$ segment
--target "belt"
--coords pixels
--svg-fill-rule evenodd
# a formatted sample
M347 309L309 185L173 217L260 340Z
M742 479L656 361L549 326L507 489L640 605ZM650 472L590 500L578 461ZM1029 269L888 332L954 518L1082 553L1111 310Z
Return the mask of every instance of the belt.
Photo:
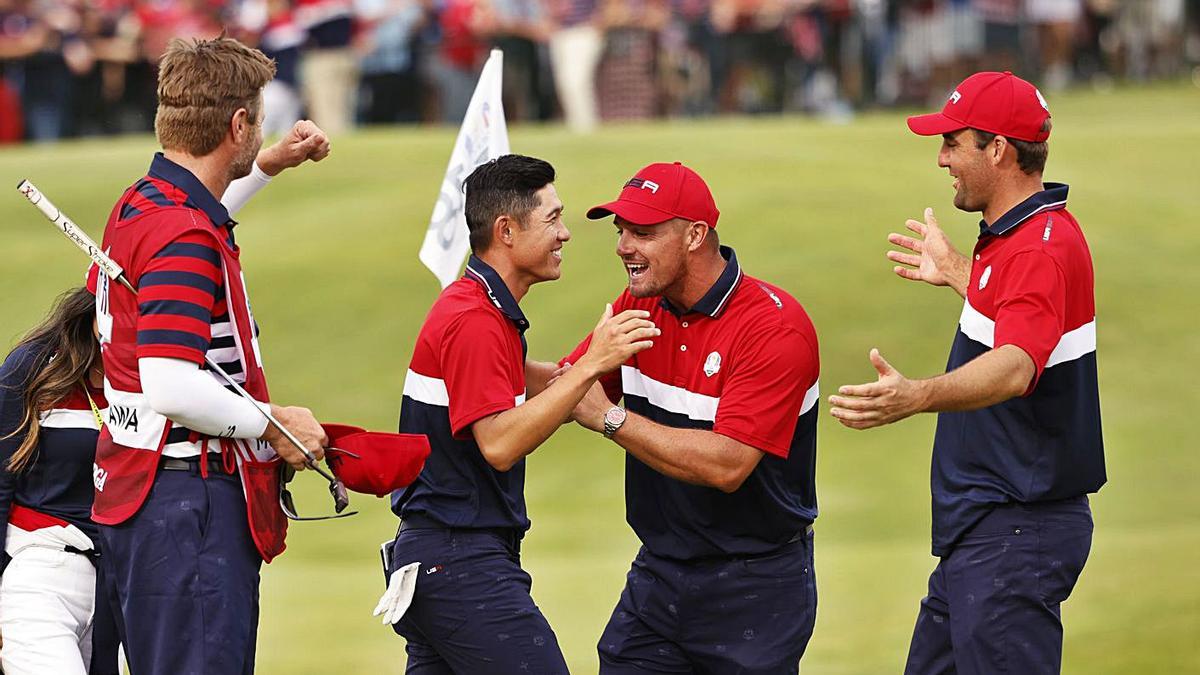
M179 426L174 426L168 433L166 441L167 445L176 443L187 442L193 432L187 428Z
M417 516L403 519L397 531L398 536L401 532L418 531L439 531L457 534L486 534L498 537L507 544L519 550L521 539L520 532L514 528L476 528L448 527Z
M100 558L100 552L94 549L81 549L68 545L63 547L63 550L68 553L79 554L91 558Z
M164 457L159 460L159 468L163 470L178 471L189 471L195 473L199 473L200 469L200 456L192 458L184 458ZM207 459L207 467L209 472L215 472L222 475L226 474L220 455L210 455Z

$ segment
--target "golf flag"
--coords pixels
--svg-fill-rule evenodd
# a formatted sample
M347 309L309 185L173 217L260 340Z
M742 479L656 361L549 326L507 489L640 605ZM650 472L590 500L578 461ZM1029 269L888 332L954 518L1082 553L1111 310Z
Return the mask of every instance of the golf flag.
M502 84L503 54L501 50L493 50L483 69L469 104L448 165L419 256L420 260L434 273L444 289L457 278L469 250L469 236L464 214L465 200L462 184L466 177L479 165L510 152L505 117L501 100Z

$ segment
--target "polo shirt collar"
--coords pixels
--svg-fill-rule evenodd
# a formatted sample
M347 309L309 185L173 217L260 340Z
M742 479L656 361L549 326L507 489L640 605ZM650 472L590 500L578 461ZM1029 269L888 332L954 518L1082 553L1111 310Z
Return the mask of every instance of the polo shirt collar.
M1058 183L1045 183L1043 190L1033 195L1011 209L989 226L984 221L980 220L980 238L988 234L998 236L1003 235L1033 216L1044 211L1059 209L1066 206L1069 185Z
M204 212L215 226L236 226L225 207L190 170L166 158L162 152L156 152L148 172L149 177L161 179L181 189L185 192L190 203Z
M493 304L511 321L515 324L519 332L523 334L529 327L529 323L515 299L499 274L490 266L473 254L468 261L464 275L483 286Z
M727 246L720 246L720 253L726 261L725 268L714 284L698 302L686 311L681 311L673 306L665 297L661 298L660 305L665 309L678 316L694 312L703 314L715 319L722 313L743 275L734 250Z

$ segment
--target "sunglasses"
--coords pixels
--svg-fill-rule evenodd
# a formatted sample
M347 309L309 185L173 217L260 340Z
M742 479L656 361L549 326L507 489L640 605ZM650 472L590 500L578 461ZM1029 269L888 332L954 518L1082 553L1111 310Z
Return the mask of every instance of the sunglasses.
M295 506L295 500L287 486L296 474L295 469L285 463L283 469L279 487L279 503L283 512L288 519L294 521L317 521L343 518L356 515L358 511L342 513L347 507L349 503L347 490L340 479L334 478L329 481L329 491L334 500L335 515L317 516L299 516ZM336 448L330 448L326 451L337 451L359 459L359 455L349 451Z

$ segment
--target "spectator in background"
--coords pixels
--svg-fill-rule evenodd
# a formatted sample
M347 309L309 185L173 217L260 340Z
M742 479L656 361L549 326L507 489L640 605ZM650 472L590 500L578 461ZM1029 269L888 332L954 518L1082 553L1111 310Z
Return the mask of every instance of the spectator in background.
M664 113L669 116L676 115L696 116L713 113L714 69L720 62L720 42L711 24L711 0L670 0L671 10L670 19L660 34L660 69Z
M793 52L785 32L785 21L792 10L787 0L714 0L712 4L712 23L723 44L722 52L724 61L723 74L715 91L718 110L725 112L782 112L786 86L786 69ZM830 0L844 5L845 0Z
M1182 65L1184 29L1184 0L1133 0L1122 3L1119 11L1118 30L1121 52L1124 57L1126 75L1136 80L1170 77L1177 75Z
M75 133L82 136L142 131L152 129L152 119L140 119L129 104L127 82L129 69L139 58L138 44L141 28L132 4L127 0L89 0L81 6L82 33L94 58L94 65L76 78L75 87L77 92L73 126Z
M177 37L185 40L191 38L211 39L220 34L222 29L221 4L210 4L205 0L133 0L136 18L140 27L140 59L133 64L128 83L132 90L128 94L136 108L138 117L149 121L148 131L153 128L157 107L157 90L158 64L171 39Z
M64 0L10 0L0 6L0 54L5 76L21 101L24 130L28 140L48 141L63 137L68 133L75 75L86 71L92 64L92 54L80 35L80 13Z
M265 87L263 93L264 119L262 128L265 134L286 134L302 116L303 110L299 84L299 66L306 35L297 23L288 0L242 0L235 13L238 30L234 35L243 43L256 47L276 63L276 75Z
M982 21L984 50L987 60L986 69L996 71L1010 71L1017 72L1025 70L1020 60L1021 43L1022 0L973 0L975 9Z
M984 46L983 23L972 0L941 0L936 7L934 28L935 32L934 44L943 48L936 49L931 96L935 102L940 103L953 91L955 85L978 70Z
M346 131L352 126L359 75L357 56L351 46L354 26L352 0L295 0L294 16L297 23L307 33L307 40L301 52L300 65L300 83L303 99L310 117L329 134L334 135Z
M1038 68L1041 75L1041 89L1058 92L1072 82L1072 57L1076 42L1075 38L1077 27L1082 17L1082 0L1026 0L1026 16L1036 31L1039 61ZM1133 0L1134 3L1149 2L1154 0Z
M542 103L545 86L541 76L544 45L550 33L550 24L542 9L540 0L490 0L479 7L486 8L484 23L490 36L492 46L504 51L504 87L503 96L506 118L512 120L547 120L552 111L543 109Z
M597 84L601 118L605 120L636 119L648 119L660 113L660 93L658 75L658 34L669 18L669 9L666 0L600 0L600 18L605 31L605 48L599 71Z
M596 74L603 48L603 36L598 23L597 0L549 0L551 17L555 27L549 38L549 51L555 87L567 127L574 132L585 133L595 128L598 120L598 109L596 93Z
M478 6L487 0L442 0L437 15L441 38L430 69L438 94L438 104L442 121L458 125L463 119L488 49L482 37L484 30L482 12L477 11Z
M419 121L420 112L420 87L414 42L425 18L423 8L418 0L357 0L355 7L360 30L355 47L361 55L360 120L369 124Z

